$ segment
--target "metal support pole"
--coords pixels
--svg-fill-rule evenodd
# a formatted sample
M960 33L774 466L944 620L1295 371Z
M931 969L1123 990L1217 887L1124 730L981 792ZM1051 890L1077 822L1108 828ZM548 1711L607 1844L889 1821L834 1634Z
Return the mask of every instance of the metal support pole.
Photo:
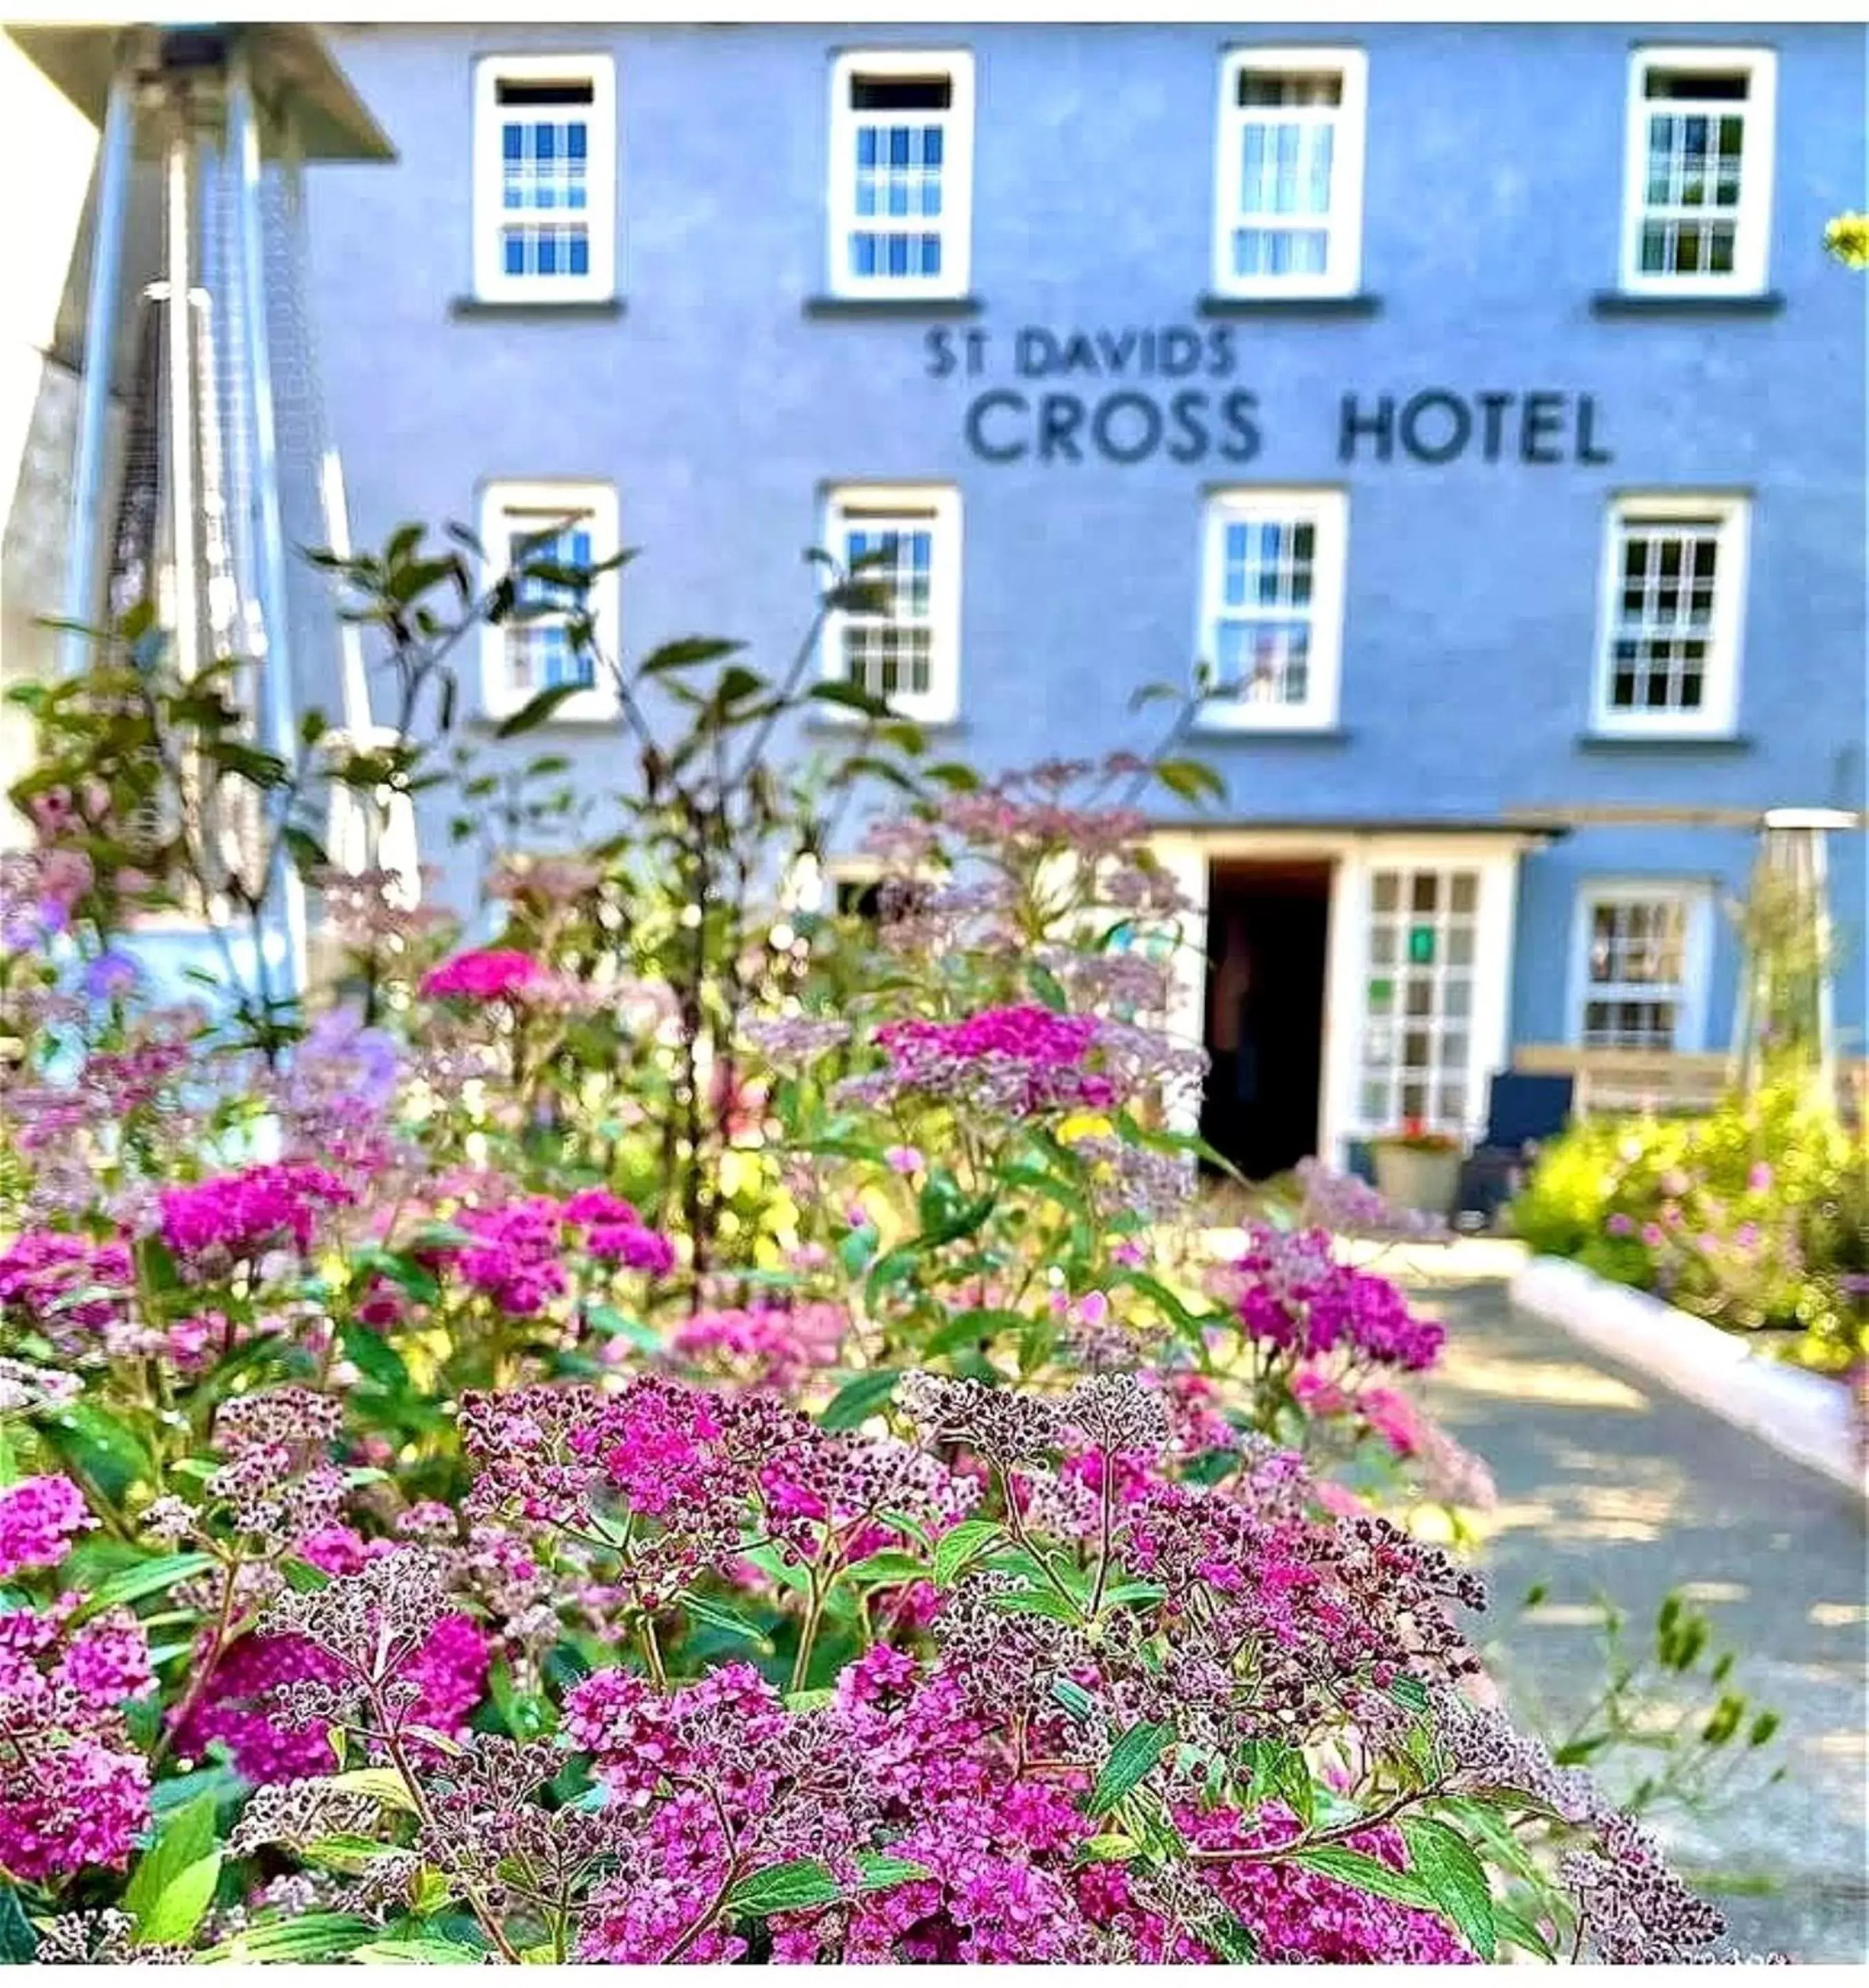
M279 471L261 211L262 169L259 127L247 49L237 45L229 68L228 154L235 174L245 384L250 399L249 425L257 556L255 566L265 641L259 671L260 733L266 746L289 764L296 764L299 750L293 709L286 557L278 484ZM295 869L286 865L277 881L279 932L283 945L286 984L296 993L302 989L305 946L303 893Z
M84 344L83 367L68 529L64 620L89 627L97 619L100 605L104 468L134 118L132 67L126 49L117 52L100 142ZM88 644L84 636L67 627L59 638L59 664L62 674L76 675L85 668Z
M194 168L193 144L184 100L177 108L178 124L168 146L165 163L167 205L165 261L171 571L172 636L177 670L185 681L195 677L200 664L201 613L195 468L195 390L191 289Z

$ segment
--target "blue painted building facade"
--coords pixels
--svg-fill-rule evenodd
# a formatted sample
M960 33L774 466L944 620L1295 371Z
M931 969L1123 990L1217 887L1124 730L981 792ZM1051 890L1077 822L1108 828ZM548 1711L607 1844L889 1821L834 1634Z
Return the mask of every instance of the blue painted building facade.
M1163 822L1160 847L1199 904L1183 1017L1217 1052L1217 1083L1270 1105L1326 1149L1405 1117L1475 1128L1488 1077L1525 1043L1718 1050L1732 1027L1740 963L1724 904L1742 888L1768 810L1861 810L1865 785L1865 292L1823 252L1826 220L1862 201L1866 165L1864 31L1763 24L1696 32L1630 26L364 27L330 31L331 51L398 150L396 165L325 167L310 183L310 282L324 401L359 544L409 519L472 520L493 546L562 510L591 540L642 549L601 609L626 651L695 631L739 636L777 667L812 612L805 546L892 546L901 631L831 631L824 665L889 690L987 771L1149 742L1130 692L1204 668L1214 690L1190 743L1226 780L1225 803ZM1864 1023L1862 836L1828 837L1840 1042L1857 1051ZM615 715L598 688L567 703L550 737L594 794L615 774ZM480 658L481 708L496 715L567 667L541 637ZM457 897L472 888L436 810L422 843ZM834 725L792 744L835 750Z

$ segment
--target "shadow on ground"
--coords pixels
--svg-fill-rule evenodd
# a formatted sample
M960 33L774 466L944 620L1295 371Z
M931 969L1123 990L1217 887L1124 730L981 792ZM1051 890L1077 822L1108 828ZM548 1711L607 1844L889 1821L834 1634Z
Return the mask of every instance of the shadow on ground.
M1600 1686L1603 1662L1596 1601L1606 1594L1641 1631L1670 1587L1681 1587L1715 1621L1718 1640L1740 1653L1734 1682L1783 1715L1783 1781L1708 1818L1655 1818L1678 1861L1717 1893L1737 1944L1812 1963L1869 1959L1869 1883L1865 1883L1869 1750L1865 1737L1869 1632L1864 1506L1847 1491L1634 1373L1620 1371L1550 1327L1512 1313L1500 1281L1417 1285L1417 1297L1450 1327L1449 1350L1428 1391L1433 1408L1454 1435L1488 1460L1498 1486L1498 1508L1479 1518L1483 1561L1495 1602L1496 1668L1521 1722L1544 1731L1586 1709ZM1519 1605L1535 1582L1548 1588L1546 1604L1525 1615Z

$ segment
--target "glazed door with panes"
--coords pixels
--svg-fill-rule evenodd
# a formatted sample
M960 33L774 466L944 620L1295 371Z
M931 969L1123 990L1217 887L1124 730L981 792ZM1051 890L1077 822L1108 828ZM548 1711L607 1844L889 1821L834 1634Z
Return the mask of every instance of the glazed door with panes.
M1376 863L1370 870L1365 1004L1358 1084L1358 1117L1365 1131L1376 1132L1411 1124L1458 1134L1468 1128L1484 1075L1477 1067L1475 1024L1481 948L1482 871L1478 865L1428 866Z

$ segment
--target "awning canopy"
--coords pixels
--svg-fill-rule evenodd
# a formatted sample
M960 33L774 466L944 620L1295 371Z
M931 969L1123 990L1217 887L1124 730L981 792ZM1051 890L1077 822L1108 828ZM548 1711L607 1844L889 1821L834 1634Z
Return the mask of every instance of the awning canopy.
M239 46L251 63L254 93L266 114L259 120L266 156L279 156L283 120L289 116L299 155L308 161L391 161L397 156L393 146L353 90L315 29L296 23L186 25L9 25L5 31L26 56L83 113L101 127L119 60L129 59L138 76L152 83L167 71L212 74Z

